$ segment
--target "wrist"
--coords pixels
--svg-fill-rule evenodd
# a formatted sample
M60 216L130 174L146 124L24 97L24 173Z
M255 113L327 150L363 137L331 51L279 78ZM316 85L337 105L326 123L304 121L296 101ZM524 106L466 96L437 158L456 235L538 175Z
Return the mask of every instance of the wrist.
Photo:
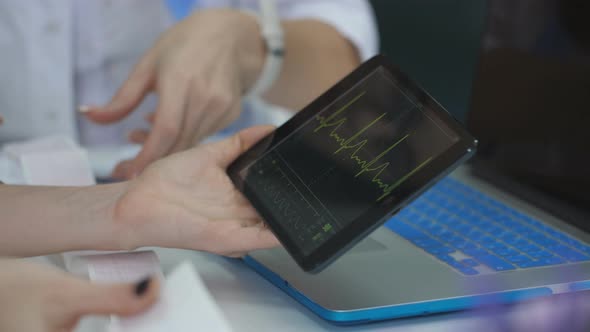
M129 231L124 228L125 224L120 222L117 217L117 208L121 199L127 190L128 182L114 183L116 184L101 185L90 187L85 192L86 197L82 199L87 204L81 204L82 209L80 220L88 220L87 227L84 231L86 235L81 237L85 240L82 249L103 250L124 250L131 249L128 239L129 235Z
M11 212L4 215L0 227L0 233L6 234L4 241L0 241L0 254L11 256L33 256L44 255L68 251L85 250L118 250L118 228L112 217L112 208L117 196L125 189L122 185L105 185L103 186L75 187L17 186L3 186L0 196L0 210Z
M236 25L237 30L236 33L237 38L236 49L237 63L239 67L239 73L243 93L247 92L255 83L258 79L261 73L265 60L267 51L264 39L262 35L260 25L256 16L245 12L236 12L238 22L240 23Z

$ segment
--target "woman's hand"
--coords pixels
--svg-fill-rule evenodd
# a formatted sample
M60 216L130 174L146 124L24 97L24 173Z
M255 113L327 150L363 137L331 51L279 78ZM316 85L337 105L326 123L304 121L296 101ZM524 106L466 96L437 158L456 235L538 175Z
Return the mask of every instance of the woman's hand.
M72 331L81 317L88 314L103 315L114 314L124 316L131 315L144 311L156 301L159 291L158 279L146 279L137 284L100 285L76 278L52 267L38 265L15 259L1 259L0 264L0 331L55 332Z
M234 186L226 173L226 167L241 154L270 132L273 127L252 127L222 141L205 145L169 156L152 164L138 177L125 184L126 189L116 202L112 210L116 233L120 239L119 247L130 249L143 246L154 246L184 248L206 251L229 256L239 256L251 250L278 246L278 241L262 221L255 210Z
M265 226L253 208L235 187L226 173L227 166L246 150L271 131L273 127L253 127L219 142L205 145L169 156L151 165L138 177L130 181L106 185L83 187L17 186L0 185L0 256L34 256L76 250L123 250L146 246L154 246L193 249L232 256L238 256L252 250L277 246L279 242Z
M241 97L257 78L264 61L264 46L256 19L252 16L235 10L217 9L199 11L165 32L155 45L144 56L109 104L103 107L85 106L84 110L92 121L105 124L118 121L133 111L148 93L155 92L159 98L158 106L155 112L148 120L153 124L151 132L137 130L130 133L130 140L144 145L137 158L118 166L113 175L118 178L129 178L138 174L152 162L171 153L181 151L191 147L199 140L226 126L239 116Z

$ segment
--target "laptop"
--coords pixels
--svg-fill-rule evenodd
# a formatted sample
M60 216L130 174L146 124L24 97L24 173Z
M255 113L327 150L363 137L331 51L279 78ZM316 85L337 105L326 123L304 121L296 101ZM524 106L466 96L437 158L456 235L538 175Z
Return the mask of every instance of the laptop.
M590 289L590 120L587 98L590 87L590 39L584 27L585 18L569 7L570 1L551 1L556 6L536 6L537 1L520 1L531 6L509 6L512 2L489 1L487 29L483 35L479 66L474 77L471 106L466 119L467 128L481 143L476 157L428 190L337 261L316 276L303 272L282 248L252 252L244 260L254 270L324 319L341 324L351 324L466 309L483 304L516 302L543 296Z

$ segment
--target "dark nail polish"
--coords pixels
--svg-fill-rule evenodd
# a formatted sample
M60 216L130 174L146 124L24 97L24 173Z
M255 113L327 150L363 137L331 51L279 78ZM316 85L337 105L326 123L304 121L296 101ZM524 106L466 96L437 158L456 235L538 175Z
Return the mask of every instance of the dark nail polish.
M135 289L135 294L139 297L143 296L149 288L149 286L151 282L151 278L149 277L146 278L136 284Z

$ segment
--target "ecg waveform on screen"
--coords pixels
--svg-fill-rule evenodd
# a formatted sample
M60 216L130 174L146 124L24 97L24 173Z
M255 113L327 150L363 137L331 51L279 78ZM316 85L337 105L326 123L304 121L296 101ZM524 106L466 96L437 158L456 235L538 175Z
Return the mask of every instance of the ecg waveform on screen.
M365 173L375 172L371 181L382 191L382 195L376 201L380 201L386 197L396 188L431 161L432 157L428 158L411 171L401 178L394 182L389 184L383 181L381 177L382 173L390 166L390 162L378 163L381 159L411 135L407 134L398 140L394 142L371 160L362 159L359 155L360 151L368 144L368 139L356 141L362 134L370 129L383 119L388 112L384 112L364 127L359 130L351 136L347 138L338 133L338 130L349 120L345 117L338 117L342 114L351 106L365 95L366 91L363 91L350 101L328 117L318 114L315 118L319 124L314 130L315 134L326 128L332 128L328 136L334 140L340 147L332 154L338 154L343 151L351 150L350 159L354 161L360 167L359 171L355 174L355 178L360 176Z
M317 204L318 200L304 183L300 182L279 153L273 152L254 166L254 173L250 176L251 182L258 187L265 200L275 214L282 222L283 227L298 234L292 238L307 252L318 245L327 237L341 227L338 221L322 206Z

